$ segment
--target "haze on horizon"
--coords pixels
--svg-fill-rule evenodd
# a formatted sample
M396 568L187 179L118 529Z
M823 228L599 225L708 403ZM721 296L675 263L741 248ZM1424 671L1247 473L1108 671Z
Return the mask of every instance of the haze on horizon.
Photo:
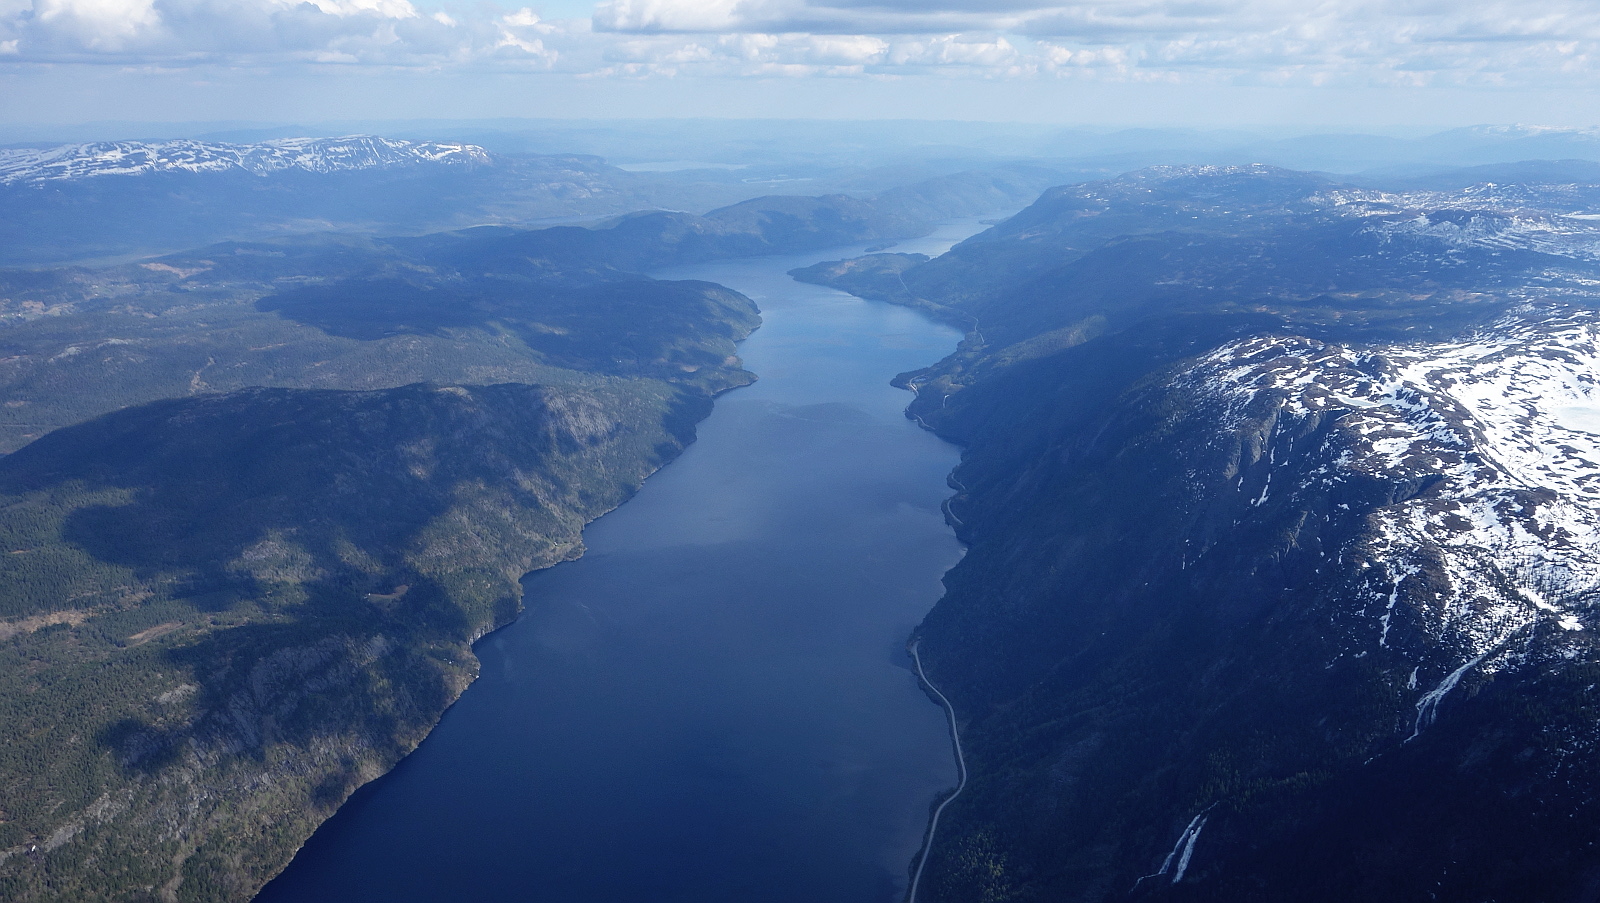
M1579 0L1468 0L1461 2L1339 0L1310 4L1265 0L1231 3L1178 0L573 0L468 3L433 0L0 0L0 126L110 120L160 122L391 119L716 117L987 120L1081 125L1321 128L1412 133L1484 122L1586 127L1600 119L1600 99L1593 92L1600 39L1600 9Z

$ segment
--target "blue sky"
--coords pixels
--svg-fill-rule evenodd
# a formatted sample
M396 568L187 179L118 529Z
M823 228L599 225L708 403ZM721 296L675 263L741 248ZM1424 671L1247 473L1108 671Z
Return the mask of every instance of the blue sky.
M1588 127L1600 119L1600 4L1590 0L861 0L562 0L525 4L426 0L0 0L0 122L66 122L101 119L278 121L341 118L402 118L718 116L989 119L1108 125L1219 125L1412 129L1495 121Z

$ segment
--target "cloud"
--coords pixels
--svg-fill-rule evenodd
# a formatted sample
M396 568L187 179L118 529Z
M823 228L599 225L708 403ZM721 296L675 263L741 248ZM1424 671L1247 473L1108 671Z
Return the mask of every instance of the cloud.
M814 0L605 0L596 7L594 26L601 31L666 33L673 32L806 32L894 34L924 34L962 32L999 32L1084 36L1092 34L1179 34L1217 25L1229 19L1250 18L1249 4L1225 4L1194 0L1167 3L1162 0L1099 0L1066 4L1041 4L1024 0L989 2L978 0ZM1283 15L1295 15L1293 7L1285 7Z
M53 35L64 37L90 50L116 50L138 40L159 26L160 18L154 8L154 0L37 0L32 11L32 21Z
M768 5L750 0L612 0L598 5L593 17L595 28L602 31L645 33L678 32L714 33L758 30L753 25L768 17L757 7Z
M1600 5L1590 0L977 0L598 0L590 20L548 20L537 3L449 0L0 0L0 67L71 63L114 63L164 66L367 65L437 69L449 67L552 71L595 77L936 75L949 77L1168 80L1211 83L1417 85L1590 84L1600 72Z
M880 61L886 56L890 46L888 42L878 37L863 35L831 36L807 36L807 55L813 62L826 62L842 64L863 65Z
M959 36L941 36L925 41L909 41L896 44L890 56L891 61L900 65L914 64L928 66L972 66L993 67L1010 66L1018 60L1018 51L1004 36L990 41L965 39Z
M615 42L604 53L609 66L590 74L633 77L694 75L796 77L813 75L834 76L861 75L869 66L883 62L892 47L886 40L870 36L839 36L827 35L738 33L722 35L710 40L685 40L675 35L645 35Z
M496 51L513 51L524 55L528 61L540 63L548 67L554 65L560 55L558 51L547 49L540 35L549 35L557 31L556 27L543 21L529 8L522 8L500 18L497 23L499 30L499 39L492 49Z
M802 0L605 0L596 7L593 21L596 31L648 33L782 33L901 34L946 32L988 27L1006 21L986 13L974 15L961 10L903 10L873 6L856 8L810 4Z
M518 59L546 66L557 56L539 38L556 30L526 7L500 16L456 15L440 10L426 14L408 0L33 0L0 7L0 44L12 48L8 56L20 62L129 62L173 65L221 63L252 65L295 62L427 66L474 61Z
M1457 0L1192 0L1075 0L1061 3L1031 0L601 0L594 12L596 30L643 33L734 33L940 34L985 32L1088 41L1125 41L1270 34L1313 26L1393 43L1415 36L1424 40L1497 41L1555 40L1600 37L1600 8L1590 0Z

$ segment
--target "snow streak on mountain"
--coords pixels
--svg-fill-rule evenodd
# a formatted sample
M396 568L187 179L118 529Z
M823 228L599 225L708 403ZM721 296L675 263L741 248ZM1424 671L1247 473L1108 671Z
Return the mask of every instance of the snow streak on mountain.
M1428 727L1441 700L1471 668L1487 674L1535 655L1563 655L1563 633L1585 630L1600 578L1600 402L1600 316L1592 312L1526 311L1461 342L1358 348L1298 338L1254 338L1230 344L1208 355L1182 379L1219 409L1223 429L1234 429L1270 395L1279 408L1271 429L1314 416L1337 423L1321 447L1306 452L1316 467L1300 467L1298 483L1263 487L1251 505L1262 506L1273 492L1338 495L1338 484L1355 480L1428 487L1371 515L1368 534L1355 546L1334 553L1353 570L1348 655L1388 645L1398 618L1406 618L1432 642L1418 656L1410 683L1417 695L1416 732Z
M275 140L252 144L231 144L184 140L156 142L123 141L65 145L47 149L0 149L0 184L26 184L104 176L175 172L221 172L238 170L261 176L288 170L324 173L371 169L386 169L433 164L457 166L488 165L492 160L481 146L455 143L414 142L370 136L351 136L338 138L300 138Z

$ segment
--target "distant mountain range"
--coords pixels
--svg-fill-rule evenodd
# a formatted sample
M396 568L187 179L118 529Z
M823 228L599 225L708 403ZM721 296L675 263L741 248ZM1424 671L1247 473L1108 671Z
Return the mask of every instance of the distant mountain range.
M251 144L233 144L183 140L156 142L122 141L64 145L45 149L0 149L0 185L174 172L213 173L237 170L260 176L290 170L323 173L433 165L465 166L490 165L491 157L483 148L466 144L404 141L370 136L353 136L338 138L301 138L274 140Z
M494 154L474 144L357 136L338 138L289 138L237 144L191 140L102 142L44 148L0 149L0 266L31 266L152 256L225 240L253 240L319 232L408 235L491 224L526 224L554 220L594 220L647 209L705 211L804 185L810 195L820 187L808 179L746 183L720 172L708 179L692 174L629 172L585 155ZM1069 180L1059 169L1027 164L993 164L974 171L909 169L896 178L880 174L873 189L850 188L861 205L890 190L902 220L908 214L921 225L885 237L908 237L946 217L1015 210L1047 186Z
M1535 161L1600 161L1600 129L1523 126L1477 126L1412 137L1343 132L1278 137L1245 131L1180 129L1133 129L1109 132L1073 128L1041 140L1033 150L1038 156L1088 169L1101 168L1108 175L1152 165L1185 163L1238 165L1264 163L1295 169L1366 175L1424 175L1452 168Z

